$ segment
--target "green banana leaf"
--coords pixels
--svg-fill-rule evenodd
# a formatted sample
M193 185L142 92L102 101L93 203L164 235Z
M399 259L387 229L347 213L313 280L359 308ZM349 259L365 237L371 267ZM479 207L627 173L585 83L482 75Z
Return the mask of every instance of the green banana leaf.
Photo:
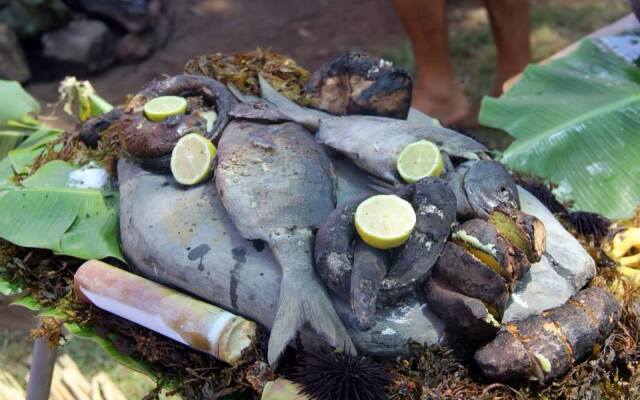
M0 80L0 159L3 159L7 154L13 148L30 133L28 129L34 120L28 114L36 114L40 111L40 107L36 100L25 91L18 82L4 80Z
M514 170L543 177L558 185L555 192L562 200L574 202L575 209L599 213L613 219L630 217L640 202L640 69L626 62L597 42L586 40L573 54L545 65L532 65L527 68L521 80L499 99L484 97L480 115L480 124L504 130L517 139L502 155L500 160Z
M21 186L0 192L0 237L19 246L49 249L59 254L72 256L83 259L100 259L111 257L124 260L119 247L117 206L118 194L108 189L81 189L73 187L69 181L69 174L76 168L64 161L56 160L43 165L36 173L22 182Z

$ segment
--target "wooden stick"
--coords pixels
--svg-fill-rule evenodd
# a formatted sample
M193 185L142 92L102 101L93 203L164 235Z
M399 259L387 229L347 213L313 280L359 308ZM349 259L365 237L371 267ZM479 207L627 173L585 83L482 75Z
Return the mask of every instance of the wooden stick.
M27 390L26 400L48 400L49 398L52 376L56 358L57 348L50 348L45 338L39 338L35 340L34 349Z

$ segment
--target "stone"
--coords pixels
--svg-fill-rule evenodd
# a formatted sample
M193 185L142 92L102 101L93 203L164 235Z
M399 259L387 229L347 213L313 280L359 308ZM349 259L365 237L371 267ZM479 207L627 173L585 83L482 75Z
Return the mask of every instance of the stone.
M115 39L104 22L96 20L74 20L64 27L45 34L41 37L43 48L43 54L46 59L76 68L81 72L94 72L102 70L109 66L115 60Z
M189 188L180 187L171 176L148 173L132 162L120 160L118 166L120 197L120 233L123 253L134 271L153 280L185 291L270 328L273 322L279 297L280 270L268 246L259 241L249 241L242 238L226 212L211 181ZM334 297L334 304L358 349L366 353L389 357L408 354L407 342L410 338L420 343L441 344L446 340L443 324L419 298L409 297L395 306L378 310L375 325L368 331L359 330L348 305ZM344 201L346 197L366 191L366 175L351 163L341 162L335 164L338 177L338 201Z
M574 294L586 285L596 274L595 262L578 241L561 224L550 211L531 194L520 187L518 189L522 211L526 212L537 217L544 223L546 230L546 250L540 262L533 265L528 273L522 278L511 298L503 317L503 322L519 320L548 309L562 305Z
M91 0L71 0L70 3L73 9L81 10L89 14L107 18L116 22L122 26L129 32L140 32L149 26L153 19L160 12L162 4L161 0L103 0L99 1Z
M31 75L29 67L26 61L24 53L16 35L12 28L5 24L0 24L0 79L13 80L20 82L28 81Z

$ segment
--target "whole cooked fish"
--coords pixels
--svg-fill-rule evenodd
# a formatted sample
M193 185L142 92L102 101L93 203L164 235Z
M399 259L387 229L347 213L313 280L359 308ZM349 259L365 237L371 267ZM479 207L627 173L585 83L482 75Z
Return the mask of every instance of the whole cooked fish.
M399 153L409 144L423 139L433 142L444 152L451 156L468 159L478 159L481 154L488 151L486 147L471 138L442 127L389 118L359 115L335 116L322 112L301 107L278 93L261 77L260 81L263 98L276 106L279 111L314 132L317 141L330 147L349 157L352 161L369 173L386 181L395 183L400 181L396 169L396 163Z
M321 147L302 126L289 122L280 123L265 112L265 119L260 120L260 115L247 104L243 104L247 111L245 120L237 112L234 119L227 127L219 143L216 184L220 198L241 235L247 239L262 240L269 245L282 270L278 309L269 339L268 358L271 365L275 364L286 347L296 336L304 324L308 325L332 345L354 351L354 347L324 288L316 276L313 265L314 230L322 223L335 207L335 173L330 160Z

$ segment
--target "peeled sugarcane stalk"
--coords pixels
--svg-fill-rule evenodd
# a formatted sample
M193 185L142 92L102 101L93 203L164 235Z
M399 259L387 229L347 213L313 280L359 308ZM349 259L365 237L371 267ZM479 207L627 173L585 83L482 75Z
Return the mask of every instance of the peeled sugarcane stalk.
M74 285L77 298L155 331L165 336L204 352L208 353L221 360L233 365L242 361L242 353L252 345L256 339L257 324L214 306L195 299L138 276L99 261L93 260L85 262L74 275Z
M574 296L564 305L504 326L493 341L489 343L476 352L475 359L481 370L488 378L500 381L512 381L526 378L543 382L548 381L568 371L576 362L580 362L590 354L597 343L609 334L619 319L621 306L610 293L602 289L594 287L582 290Z

